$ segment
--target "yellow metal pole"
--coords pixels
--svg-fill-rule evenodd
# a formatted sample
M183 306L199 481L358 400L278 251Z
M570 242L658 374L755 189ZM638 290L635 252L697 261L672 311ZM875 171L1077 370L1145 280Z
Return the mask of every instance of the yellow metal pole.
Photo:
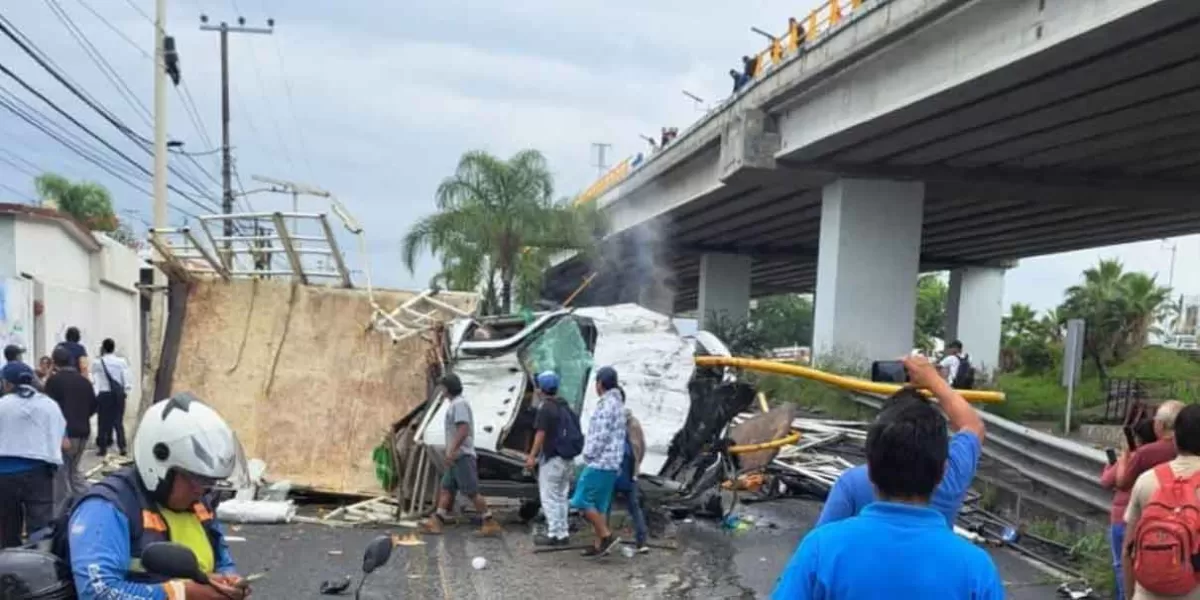
M902 389L902 385L874 382L852 377L838 375L807 367L775 361L734 357L700 356L694 359L696 365L708 367L732 367L763 372L802 377L818 381L853 391L876 394L889 395ZM973 390L957 390L966 400L974 402L1002 402L1006 399L1004 393L995 391ZM926 397L932 394L927 390L920 390Z

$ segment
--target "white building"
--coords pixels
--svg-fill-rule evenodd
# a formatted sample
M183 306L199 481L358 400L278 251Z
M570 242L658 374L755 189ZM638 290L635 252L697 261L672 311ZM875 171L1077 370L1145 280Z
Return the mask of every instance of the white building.
M77 327L90 356L97 356L102 339L112 338L117 345L117 354L126 358L135 376L128 405L136 407L140 399L142 354L142 305L137 287L143 262L136 252L102 234L94 234L73 219L54 210L26 205L0 203L0 345L14 343L26 347L26 362L35 367L38 358L49 354L71 325Z

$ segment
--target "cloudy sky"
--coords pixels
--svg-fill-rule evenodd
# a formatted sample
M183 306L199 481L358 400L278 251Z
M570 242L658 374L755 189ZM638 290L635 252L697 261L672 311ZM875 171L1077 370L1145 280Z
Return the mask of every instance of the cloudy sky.
M764 44L748 27L783 32L788 15L803 13L808 2L682 0L575 2L545 0L465 1L168 0L168 33L176 38L186 87L199 110L203 135L190 120L180 91L169 93L170 136L197 153L220 141L218 35L198 29L201 12L215 22L245 16L248 25L262 25L269 16L277 21L274 35L231 35L232 137L239 174L249 190L252 174L311 183L335 192L365 226L373 278L385 285L422 288L434 270L429 259L412 275L399 262L399 241L412 222L432 210L433 191L466 149L484 149L504 156L523 148L538 148L548 155L561 196L586 187L596 175L592 142L609 143L609 164L645 148L637 134L651 134L664 125L687 126L701 114L682 89L709 100L728 92L728 70L740 56ZM152 96L152 0L26 0L6 3L0 12L75 81L140 135L153 133L136 102L122 98L121 84L149 108ZM105 183L129 217L150 220L149 178L135 173L135 188L94 166L0 108L0 200L19 201L35 196L29 172L48 170ZM1168 275L1171 244L1156 241L1026 260L1008 275L1006 299L1045 308L1055 305L1080 272L1101 257L1118 257L1130 268ZM147 169L151 158L58 84L1 36L0 61ZM1200 236L1178 239L1174 286L1185 293L1200 293ZM215 154L173 163L212 199L220 195ZM117 75L110 81L55 11L60 8ZM256 210L287 209L291 197L252 195ZM1 76L0 88L34 105L38 101ZM172 182L202 202L210 201L181 179ZM301 199L301 210L324 211L322 201ZM177 194L171 204L192 212L203 212ZM172 210L174 224L186 218Z

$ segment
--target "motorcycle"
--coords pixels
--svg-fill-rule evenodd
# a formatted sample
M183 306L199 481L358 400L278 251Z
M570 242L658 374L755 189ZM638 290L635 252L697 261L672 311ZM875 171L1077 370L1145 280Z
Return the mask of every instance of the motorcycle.
M0 551L0 600L77 600L70 566L54 554L34 549L13 548ZM208 586L210 580L201 570L193 552L185 546L169 542L149 544L142 552L142 566L149 572L170 579L186 579ZM390 560L393 544L391 536L381 535L372 540L364 551L363 562L363 573L355 592L355 599L358 600L367 577Z

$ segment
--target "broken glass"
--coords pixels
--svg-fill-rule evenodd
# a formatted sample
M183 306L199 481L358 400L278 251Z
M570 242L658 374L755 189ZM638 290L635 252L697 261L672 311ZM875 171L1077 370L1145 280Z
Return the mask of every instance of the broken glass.
M538 334L536 339L522 349L520 357L522 363L532 376L550 369L560 376L559 396L579 415L582 408L587 378L593 365L593 359L577 319L570 317L564 317Z

